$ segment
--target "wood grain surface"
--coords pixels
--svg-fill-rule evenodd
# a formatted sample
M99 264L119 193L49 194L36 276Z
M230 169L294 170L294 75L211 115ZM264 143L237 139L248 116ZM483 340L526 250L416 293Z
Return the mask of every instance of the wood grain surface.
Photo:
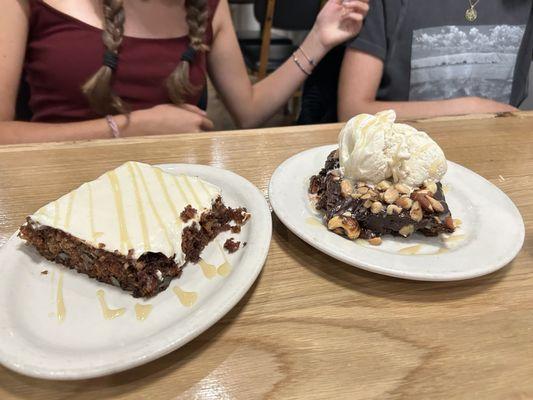
M533 112L499 116L487 115L414 121L413 125L430 133L443 148L448 158L477 172L505 191L520 209L526 225L526 242L520 254L510 265L491 275L468 281L445 283L410 282L369 273L336 261L312 248L293 235L274 217L274 233L268 260L257 282L239 304L217 324L184 347L156 361L116 375L87 381L53 382L28 378L0 367L0 399L302 399L533 399ZM305 149L335 142L341 124L101 141L0 147L0 245L6 242L29 213L81 184L130 159L154 164L179 162L207 164L232 170L253 182L267 195L268 181L276 166L290 156Z

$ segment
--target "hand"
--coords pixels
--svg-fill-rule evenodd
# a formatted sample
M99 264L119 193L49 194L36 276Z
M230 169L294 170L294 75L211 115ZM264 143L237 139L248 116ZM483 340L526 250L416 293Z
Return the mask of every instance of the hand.
M316 33L318 40L323 47L328 51L332 48L354 37L360 32L364 19L368 12L369 8L369 0L334 0L328 0L319 14L312 30Z
M168 104L164 104L153 107L149 109L134 111L131 115L130 125L126 128L124 136L152 135L163 134L188 133L207 131L214 129L214 124L207 117L207 113L194 105L186 104L179 106Z

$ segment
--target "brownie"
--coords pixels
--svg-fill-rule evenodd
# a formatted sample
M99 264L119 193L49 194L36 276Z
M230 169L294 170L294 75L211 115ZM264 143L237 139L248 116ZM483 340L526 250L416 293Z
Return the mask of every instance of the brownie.
M374 185L359 182L355 184L342 177L339 168L338 151L333 151L328 156L324 167L318 174L311 177L309 185L309 193L314 197L316 209L324 214L329 230L352 239L360 238L370 239L389 234L402 236L406 237L417 231L427 236L436 236L442 233L454 233L453 220L445 198L441 182L433 183L429 182L424 186L412 190L404 185L396 184L391 181L386 180Z

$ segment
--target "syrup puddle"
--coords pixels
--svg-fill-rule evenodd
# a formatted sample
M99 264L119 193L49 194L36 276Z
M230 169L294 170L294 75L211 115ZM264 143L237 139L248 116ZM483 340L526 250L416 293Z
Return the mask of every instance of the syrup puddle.
M418 254L422 247L422 243L417 245L403 248L398 251L400 254L407 255L413 255Z
M458 219L453 219L454 226L457 228L461 226L462 224L462 220L457 218Z
M106 320L110 320L120 316L124 314L125 312L125 308L114 309L110 309L107 304L105 300L105 294L104 290L100 289L97 292L97 296L99 300L103 315Z
M137 320L142 321L143 321L147 318L151 311L152 311L153 307L150 303L145 305L137 303L134 307Z
M440 248L436 253L433 254L442 254L448 252L449 252L449 248L445 247Z
M309 217L305 219L306 223L306 224L314 226L324 226L322 222L316 218L314 217Z
M197 300L198 296L199 295L195 292L188 292L183 290L177 286L172 289L178 298L182 305L186 307L190 307L194 305Z
M66 316L66 310L64 302L63 291L63 273L61 272L59 276L58 284L57 288L56 307L56 312L57 318L59 322L63 322Z
M218 276L219 275L223 277L227 277L231 273L232 267L229 261L226 256L222 247L218 241L216 241L216 243L224 259L224 263L220 265L217 269Z
M454 242L462 240L467 236L465 235L457 235L453 236L447 237L442 237L441 241L442 240L444 242Z
M55 291L54 292L55 276L55 271L52 271L50 275L51 282L50 299L53 303L55 295L54 297Z
M201 268L203 273L206 278L211 279L217 274L217 269L214 265L207 263L205 260L201 259L198 263L198 264Z

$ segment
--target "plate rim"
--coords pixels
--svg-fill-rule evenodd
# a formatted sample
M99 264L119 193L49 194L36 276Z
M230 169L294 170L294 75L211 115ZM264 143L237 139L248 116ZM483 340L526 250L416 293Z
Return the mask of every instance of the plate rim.
M510 264L515 257L519 254L523 246L525 238L525 225L521 214L518 208L505 192L483 177L475 172L459 164L449 160L446 161L460 169L464 170L482 180L501 193L507 200L519 218L521 222L520 226L519 245L515 246L515 251L510 252L501 262L483 270L479 270L469 274L463 272L445 275L429 275L410 272L397 272L386 268L375 263L370 263L365 261L356 263L352 257L348 257L341 253L338 253L315 239L311 235L295 226L283 211L283 205L279 202L275 192L275 185L284 168L291 162L300 157L304 157L308 154L313 154L321 152L331 151L339 147L335 144L330 144L304 150L293 155L282 162L272 174L269 184L269 200L273 210L282 223L295 235L311 246L329 256L351 266L374 273L406 280L434 282L446 282L466 280L490 274ZM323 166L318 165L317 171Z
M257 243L262 243L254 253L254 257L257 261L255 268L244 283L240 285L240 289L229 293L225 302L216 307L207 323L200 325L181 336L173 335L173 339L160 346L149 354L139 354L125 362L118 363L114 361L106 363L96 367L87 367L71 369L65 368L61 370L49 370L34 366L29 363L12 363L0 347L0 364L8 369L26 376L46 380L67 381L85 379L92 379L122 372L142 365L158 359L182 347L206 331L218 322L242 300L257 280L265 265L270 250L273 230L271 212L267 200L257 186L242 176L228 169L202 164L174 163L151 164L164 169L175 168L173 169L215 170L219 173L228 175L246 185L254 198L254 205L258 206L256 213L263 216L260 232L261 236ZM17 239L17 230L0 248L0 260L11 242ZM184 173L197 176L202 174L201 172L195 173L189 171ZM236 192L240 191L242 186L238 185ZM248 264L246 270L250 269Z

